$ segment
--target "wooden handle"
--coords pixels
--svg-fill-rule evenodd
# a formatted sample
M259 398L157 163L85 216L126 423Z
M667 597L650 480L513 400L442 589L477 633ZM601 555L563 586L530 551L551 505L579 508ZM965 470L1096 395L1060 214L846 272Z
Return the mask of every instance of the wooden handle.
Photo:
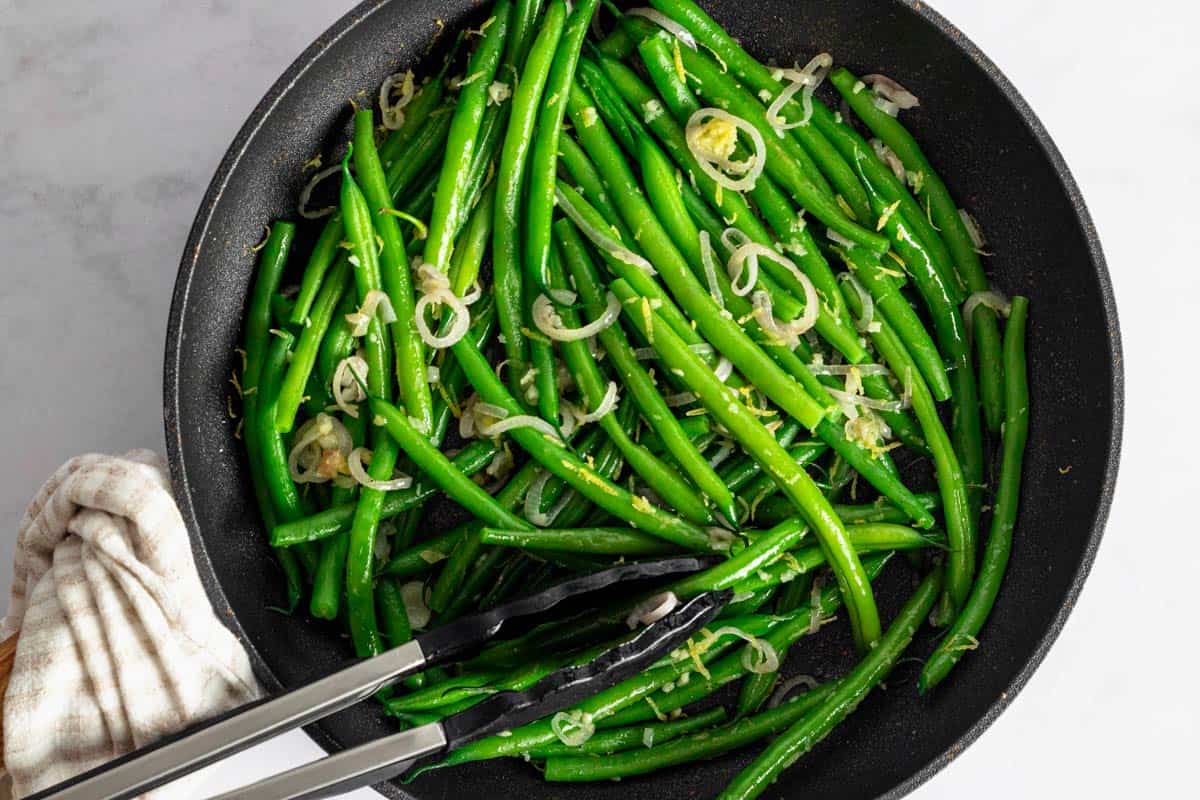
M15 658L18 634L15 634L0 643L0 711L2 711L4 697L7 689ZM0 712L0 775L4 775L3 752L3 716Z

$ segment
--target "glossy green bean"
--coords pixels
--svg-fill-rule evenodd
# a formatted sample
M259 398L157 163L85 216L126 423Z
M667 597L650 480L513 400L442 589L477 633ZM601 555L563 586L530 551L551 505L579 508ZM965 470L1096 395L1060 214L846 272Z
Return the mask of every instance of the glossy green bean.
M599 730L580 746L574 747L560 743L534 747L525 754L534 759L608 755L615 753L624 753L633 758L682 736L708 728L724 720L726 713L724 709L719 707L676 720L643 724L611 729Z
M382 285L391 303L396 319L390 326L395 362L394 373L399 390L398 395L410 417L418 421L418 426L428 433L432 426L432 398L426 374L425 347L415 325L413 289L408 256L397 218L391 213L394 209L383 166L374 144L374 118L371 110L359 110L354 117L354 159L357 180L374 215L372 221L376 234L382 242L379 254Z
M456 229L466 214L464 206L469 186L470 171L464 168L475 152L488 98L488 91L499 66L510 27L511 3L507 0L499 0L492 8L492 22L487 26L480 44L470 59L464 84L460 85L459 96L447 136L444 162L439 179L423 257L424 261L445 275L447 269Z
M609 754L602 758L553 754L547 760L543 778L552 782L585 782L617 779L639 775L682 764L709 759L742 747L781 731L800 720L810 713L832 694L833 685L828 684L795 697L778 707L712 730L675 739L660 745Z
M539 114L528 168L529 172L524 218L524 268L530 281L542 291L548 287L551 252L551 227L555 202L557 159L567 97L573 84L581 47L599 0L580 0L570 14L551 67L545 88L546 99Z
M876 647L842 680L820 706L802 718L776 739L721 792L721 800L749 800L760 795L780 774L814 746L853 711L867 694L886 677L909 644L921 623L931 610L941 590L941 572L935 569L923 581L906 603Z
M328 273L304 326L300 330L300 334L282 383L274 423L278 432L287 433L293 429L299 409L303 401L307 385L317 360L321 344L330 328L336 311L351 282L351 270L348 262L339 261Z
M557 550L590 554L637 556L666 554L678 552L677 548L662 540L627 528L575 528L563 529L541 528L530 531L506 530L485 527L480 533L482 542L486 544L542 550Z
M509 361L510 389L517 394L520 381L528 368L528 343L523 330L526 324L524 308L523 277L520 261L520 220L525 170L538 110L554 56L560 40L566 15L565 4L559 0L553 0L546 9L541 28L533 44L513 96L510 122L505 136L496 177L497 197L493 230L493 282L506 356Z
M764 566L776 560L796 545L808 531L808 526L799 519L783 522L754 539L751 544L722 563L672 583L671 589L678 597L687 598L704 592L729 588Z
M1014 297L1004 336L1005 419L1003 424L1001 466L988 542L985 547L979 573L968 598L939 646L926 662L918 680L918 688L923 694L941 683L966 651L978 645L977 637L992 610L1007 568L1018 509L1024 451L1028 435L1028 416L1029 396L1025 350L1025 336L1028 302L1025 297Z

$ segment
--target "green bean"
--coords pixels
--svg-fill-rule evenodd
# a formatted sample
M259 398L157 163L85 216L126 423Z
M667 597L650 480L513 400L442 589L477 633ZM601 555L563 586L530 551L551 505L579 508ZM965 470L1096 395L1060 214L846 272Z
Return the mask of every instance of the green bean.
M342 503L312 515L289 522L277 523L271 532L271 543L276 546L285 546L328 538L349 529L355 513L355 503ZM406 489L387 492L380 509L380 518L390 518L410 509L418 507L438 491L437 486L429 486L422 483ZM497 446L489 440L471 442L451 460L456 469L471 476L488 465L497 451Z
M756 673L747 676L740 689L736 708L737 716L741 718L758 711L769 698L779 681L780 674L777 670L772 672ZM814 576L810 573L805 573L783 584L775 598L775 610L779 615L793 612L811 598L811 589ZM777 653L780 664L785 664L787 657L787 651Z
M509 0L499 0L493 7L491 21L487 26L480 44L470 59L447 136L445 157L439 179L423 257L424 261L440 272L446 273L456 229L465 214L464 206L469 185L470 171L463 168L475 152L488 98L488 88L494 80L509 31L511 5Z
M763 752L726 787L719 796L723 800L748 800L761 794L780 774L814 746L853 711L867 694L886 677L909 644L922 621L930 612L941 589L941 570L933 570L923 581L901 610L879 643L836 687L817 709L804 716L778 738L772 741Z
M270 229L259 260L257 274L246 314L244 343L245 360L242 379L243 432L251 481L260 513L268 530L274 527L276 520L273 501L266 480L262 458L263 449L260 440L259 385L263 367L270 345L271 312L270 299L280 285L295 234L295 226L291 223L277 221ZM303 586L296 555L284 548L276 548L275 552L285 577L289 612L294 611L300 600Z
M436 564L446 559L466 532L466 528L460 526L421 542L393 555L379 571L379 575L400 578L416 576L429 571Z
M352 334L353 327L346 317L357 309L357 292L348 291L344 293L325 336L321 341L314 369L314 373L324 386L330 386L338 365L341 361L354 353L358 342Z
M439 486L450 497L477 517L494 526L527 529L531 527L527 522L503 507L496 500L462 472L423 435L410 423L406 414L387 401L376 398L368 398L371 413L381 418L384 429L413 460L424 475Z
M486 590L494 584L500 572L512 554L504 548L493 548L484 552L474 563L455 593L448 602L445 608L438 616L438 624L456 619L482 597Z
M847 526L847 532L854 549L861 555L883 552L899 551L908 552L930 548L946 549L946 538L940 532L920 531L904 525L881 523L862 523ZM819 546L810 546L787 554L773 563L756 571L740 580L734 587L737 592L754 592L782 584L786 585L796 578L813 572L826 563L824 554Z
M925 664L918 681L919 691L924 693L941 683L966 651L979 645L977 637L992 610L1008 564L1018 509L1023 459L1028 432L1028 415L1029 397L1025 349L1025 335L1028 301L1025 297L1014 297L1004 336L1005 419L1002 429L1002 460L988 542L985 547L979 573L970 594L940 645Z
M591 206L597 211L607 225L616 229L618 239L637 252L632 233L624 223L606 191L601 177L585 151L571 136L564 134L560 139L558 156L560 165L574 183L572 187Z
M368 487L363 487L360 493L350 530L346 580L349 624L356 651L359 656L377 655L382 649L377 623L373 587L374 549L381 509L385 493ZM354 256L354 276L360 304L370 291L381 290L382 279L372 214L368 202L349 171L349 164L354 147L350 147L342 166L341 207L346 236ZM382 398L390 397L392 379L389 334L377 316L372 316L365 338L364 352L367 365L367 393ZM387 436L372 429L372 459L368 473L375 480L391 479L398 452Z
M875 107L870 95L862 92L863 83L845 68L837 68L830 73L830 80L863 122L893 150L909 172L919 175L917 195L929 204L929 212L941 231L961 278L971 292L987 291L990 285L973 242L957 207L941 177L937 174L913 137L901 122ZM1003 412L1002 387L1003 383L999 332L995 315L991 309L985 307L975 310L972 320L966 321L975 331L979 364L979 386L985 421L989 430L997 431Z
M258 377L256 394L258 403L257 444L262 460L263 477L276 518L287 522L303 517L299 492L290 475L286 444L275 423L281 385L295 338L290 332L275 330L266 354L261 361L261 371Z
M374 214L372 223L382 243L379 258L383 287L391 303L396 319L390 326L395 360L395 374L399 389L399 396L409 414L427 434L432 428L432 399L426 373L424 344L415 326L413 291L408 257L397 218L389 212L394 210L383 167L374 145L374 128L373 113L369 110L359 110L354 116L354 158L357 179Z
M879 636L879 620L870 584L840 522L805 471L797 466L770 433L702 361L683 344L664 324L656 324L652 309L645 317L631 310L628 302L638 300L627 285L618 279L613 285L627 318L648 337L670 368L684 371L684 378L705 407L762 465L796 504L828 552L845 599L857 642L862 649L867 647Z
M723 708L718 707L673 721L637 725L597 731L584 744L575 747L559 743L537 746L528 751L525 755L535 759L572 757L581 755L594 756L624 752L631 757L649 752L648 748L655 748L685 735L708 728L722 721L726 714Z
M383 631L383 636L387 641L387 647L396 647L412 639L412 630L398 582L392 579L384 578L379 581L376 588L376 594Z
M826 684L789 700L778 707L715 729L674 739L664 744L654 744L648 748L608 754L602 758L551 753L546 762L544 779L555 782L576 782L612 780L649 773L672 766L709 759L742 747L785 729L810 713L832 694L835 685Z
M688 598L704 592L729 588L764 566L769 564L793 548L808 531L808 526L800 520L788 520L754 539L750 545L720 564L674 582L670 588L678 597Z
M538 109L551 64L561 36L566 13L564 2L553 0L546 9L541 28L533 44L513 96L510 122L505 136L496 177L497 193L493 231L493 287L499 313L500 326L505 338L505 352L509 362L510 387L515 394L528 366L528 345L524 333L525 320L520 259L519 224L524 174Z
M970 590L975 569L976 551L976 521L970 503L966 480L951 441L943 426L932 396L913 357L889 323L880 321L880 330L870 335L878 350L896 375L904 375L910 387L912 405L932 451L943 511L949 536L950 548L946 566L945 585L950 600L955 608L961 608ZM857 307L860 298L847 286L846 300L853 307Z
M561 478L594 503L642 530L690 549L707 550L710 546L707 535L697 527L655 507L607 481L560 443L529 427L517 427L510 431L512 438L548 471ZM454 352L472 384L484 401L505 408L511 416L522 413L521 407L506 390L483 355L473 343L465 338L454 345Z
M277 432L286 433L292 430L317 358L322 341L329 329L335 313L351 281L351 272L349 263L339 261L327 275L326 280L313 304L311 313L306 319L306 325L302 327L282 384L274 422Z
M506 530L484 527L480 533L482 542L486 544L542 550L558 550L591 554L637 556L676 553L678 549L661 540L627 528L577 528L563 529L541 528L530 531Z
M907 522L909 518L903 511L890 504L885 498L880 498L876 501L865 505L835 504L834 511L846 526L850 526L863 523L873 523L877 522L899 524ZM760 525L775 524L794 515L794 508L783 494L765 499L759 504L753 519ZM917 493L916 498L921 504L931 511L938 509L941 504L937 493Z
M692 416L676 420L684 435L694 443L712 434L710 422L704 416ZM666 445L652 428L640 431L639 441L653 452L661 453L667 450Z
M404 157L395 160L388 166L386 175L393 202L399 205L402 193L415 184L419 176L432 168L435 172L435 181L440 178L440 171L435 163L440 152L444 149L449 131L453 121L453 107L448 105L434 112L416 133L407 148Z
M570 14L545 85L546 100L539 114L530 159L525 211L524 246L524 268L529 279L542 291L548 288L551 251L551 228L555 194L557 159L567 97L573 83L580 49L599 0L580 0Z
M929 312L941 353L945 356L951 369L969 366L968 348L962 318L955 301L936 268L931 253L920 240L902 214L896 213L897 207L888 205L886 199L872 184L863 166L871 156L860 151L856 156L856 165L870 196L872 207L893 244L894 250L904 262L906 272L910 275Z

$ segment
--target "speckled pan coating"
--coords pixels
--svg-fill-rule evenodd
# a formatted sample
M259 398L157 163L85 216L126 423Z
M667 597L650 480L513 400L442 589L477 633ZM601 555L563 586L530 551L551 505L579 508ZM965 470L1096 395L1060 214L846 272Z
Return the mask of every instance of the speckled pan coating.
M824 49L860 73L881 72L894 76L920 96L923 104L905 117L959 201L980 218L996 256L986 262L1000 289L1032 297L1029 351L1033 405L1024 492L1010 569L981 645L929 699L915 696L916 664L906 664L846 722L767 794L772 797L895 798L905 795L955 757L1004 710L1043 658L1071 611L1099 545L1116 479L1122 419L1122 360L1115 304L1099 241L1078 189L1047 133L1012 85L966 37L927 6L907 0L824 0L817 2L711 0L705 7L758 56L785 64ZM348 134L350 97L371 101L384 75L427 58L434 37L480 11L477 3L422 0L366 2L341 19L300 56L254 109L220 165L198 212L180 267L168 329L165 365L165 424L172 476L204 583L220 616L245 643L266 686L292 685L335 668L351 656L336 628L269 610L281 601L281 582L253 508L240 445L225 406L254 258L248 250L271 218L293 216L303 163L320 151L328 164ZM709 797L750 758L745 751L708 764L614 784L548 788L522 763L493 762L428 775L409 786L380 787L391 798L573 797L582 800ZM343 712L309 731L322 746L335 750L393 730L375 707ZM850 637L841 626L834 626L795 652L788 668L828 677L851 665ZM912 578L895 564L881 585L884 618L894 613ZM916 654L927 653L935 642L925 630L914 645Z

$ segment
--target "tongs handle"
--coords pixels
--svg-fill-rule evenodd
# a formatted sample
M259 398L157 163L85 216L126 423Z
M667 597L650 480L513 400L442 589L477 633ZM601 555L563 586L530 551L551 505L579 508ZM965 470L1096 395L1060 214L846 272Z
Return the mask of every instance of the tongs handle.
M301 727L361 701L401 678L420 670L427 663L419 642L414 640L294 690L244 706L89 771L32 796L28 800L127 800L276 736L288 730Z

